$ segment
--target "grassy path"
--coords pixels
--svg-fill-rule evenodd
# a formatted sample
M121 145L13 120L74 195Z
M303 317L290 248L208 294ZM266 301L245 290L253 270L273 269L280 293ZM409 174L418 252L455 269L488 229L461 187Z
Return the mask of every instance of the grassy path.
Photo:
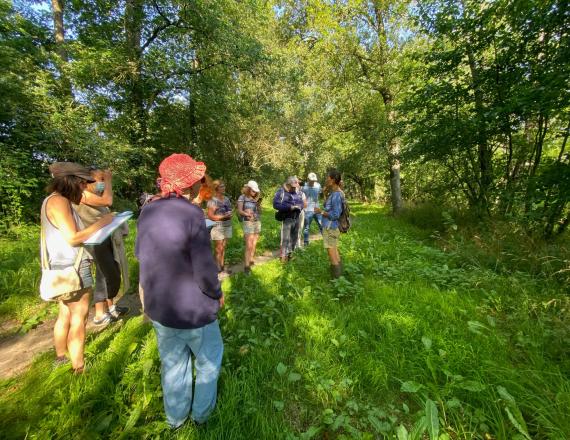
M21 326L15 321L10 325L5 325L6 333L4 337L0 338L0 380L10 378L25 371L33 361L34 357L53 348L53 330L56 317L52 317L25 332L10 332L10 327L13 331ZM138 295L134 293L117 297L118 305L130 308L129 314L124 318L128 319L141 315L142 306ZM279 257L279 250L273 251L266 251L262 254L255 257L255 264L261 265ZM99 332L104 329L94 325L92 321L94 312L91 306L87 323L87 330L88 334ZM243 272L243 262L230 264L230 272L234 274ZM311 241L319 240L321 236L317 234L310 237ZM52 316L57 312L52 311L56 307L48 306ZM224 280L229 275L225 274L220 277ZM40 317L48 316L47 312Z
M505 276L475 265L462 255L448 255L435 248L419 232L388 217L380 208L360 205L352 208L359 222L340 242L348 276L333 283L328 280L328 266L323 248L313 244L287 267L273 261L255 268L250 278L239 274L223 281L228 303L220 317L225 344L225 353L216 412L205 427L184 426L179 432L169 434L163 420L158 358L153 330L139 316L91 336L87 350L88 374L73 378L64 367L52 371L50 354L41 355L26 374L0 383L0 431L7 438L135 438L242 439L422 438L541 439L570 439L570 335L568 326L569 300L557 289L525 275Z

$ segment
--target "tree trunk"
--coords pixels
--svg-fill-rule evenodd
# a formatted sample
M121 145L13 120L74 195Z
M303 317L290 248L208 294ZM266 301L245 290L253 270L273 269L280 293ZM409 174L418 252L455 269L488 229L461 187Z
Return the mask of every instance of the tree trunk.
M489 206L488 197L488 193L493 180L492 173L492 150L488 144L484 113L483 96L480 85L479 73L474 56L471 50L467 50L468 60L475 100L475 108L477 116L477 141L479 174L479 196L477 206L478 213L481 215L488 212Z
M65 32L63 15L64 11L64 0L51 0L53 16L54 28L54 35L56 46L56 52L59 56L61 65L64 66L68 61L68 55L65 46ZM64 68L60 66L60 81L62 93L70 97L72 96L72 92L71 83L65 73Z
M129 160L129 166L134 172L129 186L132 193L131 196L135 196L142 192L146 173L144 148L147 135L147 121L145 105L145 95L142 65L142 55L141 38L144 15L143 0L126 0L125 7L124 23L126 40L125 44L128 66L128 73L125 91L126 105L126 112L129 118L126 130L130 144L134 147L134 151Z
M133 124L130 130L130 137L133 145L142 146L147 133L146 114L144 102L144 87L142 73L142 57L141 40L142 26L144 15L143 0L127 0L125 6L125 22L126 48L129 67L129 77L127 85L127 105L130 115L133 120Z
M385 82L387 66L388 38L384 24L384 13L379 3L375 1L373 5L376 22L376 28L378 40L379 54L379 64L383 83L380 91L387 116L388 128L390 133L388 143L388 154L390 170L391 201L393 214L396 215L400 214L403 206L401 192L400 169L400 142L394 132L397 114L393 108L393 91L387 86Z
M402 212L403 206L401 191L400 166L400 139L391 134L389 142L389 149L390 181L391 193L392 211L394 215L398 215ZM388 118L391 129L395 124L395 118L396 116L394 111L390 109Z

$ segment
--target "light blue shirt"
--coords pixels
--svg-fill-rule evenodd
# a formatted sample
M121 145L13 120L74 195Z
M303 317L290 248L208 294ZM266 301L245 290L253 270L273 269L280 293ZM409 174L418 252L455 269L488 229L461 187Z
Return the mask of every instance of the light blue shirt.
M310 212L314 212L314 208L319 207L319 202L318 198L320 193L322 192L320 184L317 182L315 182L313 187L309 186L309 184L305 184L301 191L306 195L307 199L307 208L305 208L305 211Z
M341 191L335 191L329 195L325 203L324 207L324 211L327 212L327 216L323 215L322 219L322 223L323 229L338 229L338 220L342 212L342 208L343 196Z

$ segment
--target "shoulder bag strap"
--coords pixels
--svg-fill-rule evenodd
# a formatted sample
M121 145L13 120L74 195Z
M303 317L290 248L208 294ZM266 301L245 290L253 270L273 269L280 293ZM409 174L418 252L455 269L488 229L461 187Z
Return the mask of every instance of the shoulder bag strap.
M41 266L42 270L49 270L50 268L45 235L44 225L44 221L49 221L46 210L47 202L53 195L53 194L46 198L42 204L41 213L41 222L40 235L41 251L40 249L41 257ZM77 255L74 265L75 270L78 271L82 258L84 250L83 244Z

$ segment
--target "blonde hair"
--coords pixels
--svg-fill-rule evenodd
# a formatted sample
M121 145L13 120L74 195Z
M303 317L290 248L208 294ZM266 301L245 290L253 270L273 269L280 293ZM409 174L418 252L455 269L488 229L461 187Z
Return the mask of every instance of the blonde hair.
M254 197L252 196L252 192L254 192L247 184L244 184L243 188L242 186L242 194L246 196L251 197L254 201L258 201L261 195L261 192L257 192L256 196Z
M212 182L211 181L211 186L214 193L217 192L218 188L222 185L226 185L224 181L220 179L217 179Z

